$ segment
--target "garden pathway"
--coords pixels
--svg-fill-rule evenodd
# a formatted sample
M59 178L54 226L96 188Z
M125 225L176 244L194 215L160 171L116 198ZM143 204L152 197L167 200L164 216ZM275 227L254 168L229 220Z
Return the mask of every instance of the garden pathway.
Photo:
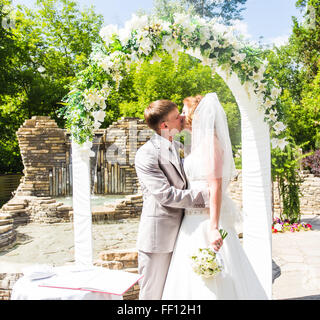
M272 240L273 272L274 279L273 286L273 299L286 299L309 300L320 300L320 216L311 216L303 215L301 221L309 223L313 226L313 231L289 233L291 232L272 234Z
M302 216L302 221L312 224L314 230L305 232L294 233L272 234L273 278L273 299L313 299L320 300L320 216ZM35 263L44 263L58 265L73 262L74 250L73 227L72 223L63 223L50 225L30 223L24 226L18 226L18 245L5 252L0 252L0 272L10 273L21 272L21 267ZM94 258L97 258L99 252L106 250L134 248L140 218L135 219L93 224L93 236Z

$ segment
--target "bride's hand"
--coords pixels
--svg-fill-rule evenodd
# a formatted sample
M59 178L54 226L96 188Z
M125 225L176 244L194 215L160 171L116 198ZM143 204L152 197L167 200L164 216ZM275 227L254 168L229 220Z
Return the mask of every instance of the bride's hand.
M218 252L222 246L223 244L223 240L221 235L218 229L216 228L210 228L209 231L209 239L210 243L214 250Z

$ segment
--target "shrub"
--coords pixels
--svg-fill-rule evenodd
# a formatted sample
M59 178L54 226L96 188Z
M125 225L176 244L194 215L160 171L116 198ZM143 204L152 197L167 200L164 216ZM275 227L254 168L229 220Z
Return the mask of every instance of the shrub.
M311 173L318 177L320 177L320 150L316 150L312 155L305 157L302 161L303 168L309 170Z

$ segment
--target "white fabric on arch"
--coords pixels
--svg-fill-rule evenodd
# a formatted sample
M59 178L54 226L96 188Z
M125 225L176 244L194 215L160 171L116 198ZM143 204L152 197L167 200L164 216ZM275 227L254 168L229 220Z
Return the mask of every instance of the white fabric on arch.
M216 71L224 80L232 92L238 105L241 115L242 145L242 182L243 214L244 218L243 227L243 245L249 259L269 299L272 299L272 236L271 232L272 218L271 177L271 165L270 138L269 127L264 121L264 113L258 110L259 104L255 95L249 95L245 87L241 84L239 79L236 74L228 75L222 68L217 68Z
M72 157L73 201L74 246L75 256L75 264L83 266L93 266L92 234L92 224L91 203L90 180L90 148L89 144L80 145L74 141L72 141Z

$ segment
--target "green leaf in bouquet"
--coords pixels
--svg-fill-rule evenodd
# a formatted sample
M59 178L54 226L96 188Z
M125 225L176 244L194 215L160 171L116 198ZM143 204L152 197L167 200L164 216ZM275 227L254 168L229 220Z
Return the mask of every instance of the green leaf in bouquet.
M219 229L219 231L223 240L225 239L228 234L229 233L222 229Z

